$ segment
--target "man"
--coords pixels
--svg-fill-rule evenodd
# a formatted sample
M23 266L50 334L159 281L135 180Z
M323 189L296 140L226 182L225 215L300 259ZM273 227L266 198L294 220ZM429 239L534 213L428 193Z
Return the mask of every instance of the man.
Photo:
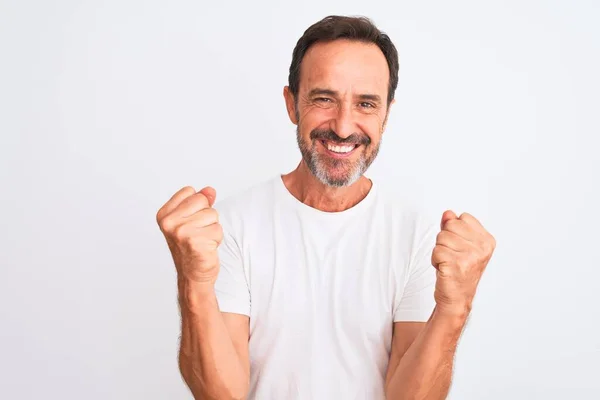
M455 346L466 322L479 279L494 250L495 240L473 216L445 211L440 224L430 225L417 211L389 197L364 174L377 155L398 80L398 55L390 39L367 19L331 16L311 26L296 44L284 96L289 117L296 126L302 160L293 172L268 180L222 202L214 209L216 191L209 186L197 192L189 186L178 191L158 212L157 219L167 241L177 269L182 323L180 370L196 399L444 399L449 391Z

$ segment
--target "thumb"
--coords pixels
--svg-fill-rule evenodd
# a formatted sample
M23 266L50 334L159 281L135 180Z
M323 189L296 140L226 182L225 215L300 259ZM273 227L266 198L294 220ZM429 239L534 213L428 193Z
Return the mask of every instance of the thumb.
M447 210L443 213L440 225L440 229L444 229L444 225L445 225L447 221L458 218L456 214L452 211L451 210Z
M209 202L209 206L212 207L215 202L216 198L216 191L213 187L207 186L200 190L199 193L201 193L206 196Z

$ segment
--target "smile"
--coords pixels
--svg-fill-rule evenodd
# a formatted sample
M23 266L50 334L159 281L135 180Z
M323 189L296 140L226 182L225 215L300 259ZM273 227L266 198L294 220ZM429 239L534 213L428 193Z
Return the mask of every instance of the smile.
M345 144L341 145L336 143L322 140L319 140L325 149L327 154L333 157L338 158L345 158L349 156L354 153L356 149L361 145L357 144Z

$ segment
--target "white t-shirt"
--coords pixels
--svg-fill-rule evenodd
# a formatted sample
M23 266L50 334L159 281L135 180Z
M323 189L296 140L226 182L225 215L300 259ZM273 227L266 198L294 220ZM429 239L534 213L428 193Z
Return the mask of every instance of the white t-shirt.
M427 321L434 307L435 270L431 264L431 254L439 227L414 209L386 194L374 183L367 196L355 206L342 212L323 212L305 205L290 194L279 175L216 204L225 237L219 249L221 266L215 289L221 311L250 316L249 347L251 370L249 399L267 400L384 399L384 382L391 349L393 321Z

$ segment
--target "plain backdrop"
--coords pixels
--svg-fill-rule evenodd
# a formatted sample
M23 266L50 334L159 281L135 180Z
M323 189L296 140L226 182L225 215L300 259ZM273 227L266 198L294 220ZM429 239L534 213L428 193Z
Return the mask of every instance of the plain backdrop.
M179 325L174 266L154 217L159 207L180 187L214 185L221 199L296 166L300 156L281 95L295 43L308 26L329 14L366 15L391 36L400 53L400 82L379 157L368 174L436 215L448 209L474 214L497 239L497 250L480 284L471 318L459 345L450 399L600 399L599 205L600 5L594 1L384 1L218 2L188 1L0 1L0 399L190 399L177 368Z

